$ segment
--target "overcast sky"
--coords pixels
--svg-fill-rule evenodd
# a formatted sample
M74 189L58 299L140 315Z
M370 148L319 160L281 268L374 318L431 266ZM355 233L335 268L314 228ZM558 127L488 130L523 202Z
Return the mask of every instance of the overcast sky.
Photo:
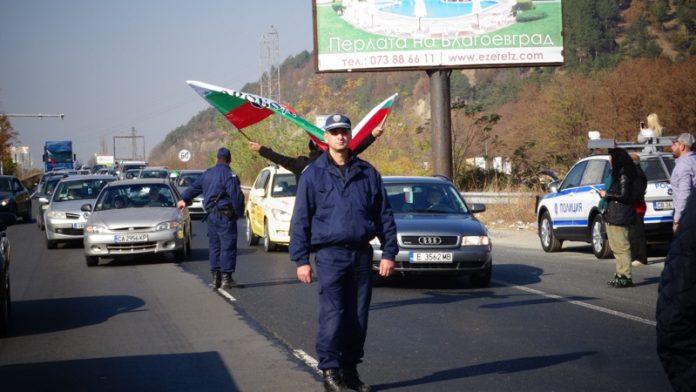
M79 160L86 161L98 151L101 139L105 138L112 152L112 136L129 135L132 126L145 138L146 152L163 140L168 133L208 106L184 81L192 79L240 90L246 82L257 81L260 75L260 45L262 37L273 25L280 34L280 61L304 50L312 51L312 5L308 0L7 0L0 0L0 114L66 114L63 120L51 118L10 118L21 145L30 146L34 167L41 167L42 144L47 140L72 140Z

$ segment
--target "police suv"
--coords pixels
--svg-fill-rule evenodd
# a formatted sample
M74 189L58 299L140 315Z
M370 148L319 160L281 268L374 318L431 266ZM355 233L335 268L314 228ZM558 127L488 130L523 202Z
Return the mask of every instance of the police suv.
M547 252L555 252L560 250L564 240L591 242L593 252L597 258L609 258L612 254L607 238L603 218L598 209L599 197L597 190L604 190L604 180L610 173L611 167L608 155L592 155L578 161L570 170L562 182L554 181L548 185L549 192L540 200L536 211L538 226L538 233L543 250ZM647 242L664 242L671 238L673 209L672 192L669 180L675 163L671 153L661 151L666 147L671 145L671 139L666 137L650 139L649 144L625 143L608 139L591 139L588 143L588 148L593 149L620 147L639 155L641 167L645 173L648 181L645 198L647 208L644 219L646 238Z

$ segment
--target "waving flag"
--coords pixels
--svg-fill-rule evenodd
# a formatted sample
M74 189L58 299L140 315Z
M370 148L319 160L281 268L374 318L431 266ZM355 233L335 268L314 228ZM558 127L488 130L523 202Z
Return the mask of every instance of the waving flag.
M275 113L303 128L322 150L327 148L323 136L323 130L299 116L293 108L264 97L221 87L197 81L188 80L187 84L193 88L198 94L221 113L239 130L257 123L265 119ZM348 147L354 149L378 126L384 123L398 94L394 94L373 108L352 130L352 139Z
M323 130L299 116L294 109L289 106L281 104L273 100L252 94L229 89L197 81L187 81L187 84L228 119L236 128L241 129L257 123L275 113L303 128L310 136L323 142Z
M348 147L354 150L377 126L381 126L384 122L389 114L398 94L397 92L373 108L352 130L352 138Z

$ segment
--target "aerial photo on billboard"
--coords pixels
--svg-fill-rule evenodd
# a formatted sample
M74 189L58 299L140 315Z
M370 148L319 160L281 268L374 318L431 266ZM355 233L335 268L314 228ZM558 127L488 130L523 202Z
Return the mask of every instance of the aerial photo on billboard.
M563 48L561 0L331 0L313 0L314 11L315 51L318 72L328 72L409 68L476 68L498 66L558 65L563 63Z

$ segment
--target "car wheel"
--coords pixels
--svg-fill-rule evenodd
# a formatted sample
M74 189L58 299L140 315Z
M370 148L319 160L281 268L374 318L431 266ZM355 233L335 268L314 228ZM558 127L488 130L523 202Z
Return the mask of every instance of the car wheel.
M485 270L481 272L470 275L469 279L472 286L479 288L489 287L490 285L492 274L492 266L490 263Z
M0 336L7 334L9 330L10 320L11 304L9 274L8 272L2 289L4 292L2 296L2 301L0 304Z
M277 246L276 245L270 238L268 226L268 222L264 222L264 241L263 243L265 252L271 252L275 250Z
M607 239L605 225L602 216L598 214L594 218L592 222L591 231L591 235L592 247L594 255L599 259L603 259L611 257L613 254Z
M57 242L53 240L48 240L50 239L46 238L46 248L49 249L56 249L57 247Z
M246 219L246 244L249 246L253 246L258 244L260 238L254 234L251 226L251 222L249 217L247 214Z
M85 255L85 257L86 265L89 267L97 266L99 261L99 257L97 256L93 256Z
M190 245L190 241L187 239L185 239L182 248L176 251L175 252L175 256L176 262L182 262L186 260L188 253L189 255L189 251L188 249Z
M24 223L28 223L31 222L32 218L32 215L31 204L26 210L24 215L22 217Z
M542 247L545 252L556 252L560 250L562 246L562 241L558 240L555 236L553 230L553 224L550 218L550 214L547 212L545 212L542 217L539 227L539 235Z

